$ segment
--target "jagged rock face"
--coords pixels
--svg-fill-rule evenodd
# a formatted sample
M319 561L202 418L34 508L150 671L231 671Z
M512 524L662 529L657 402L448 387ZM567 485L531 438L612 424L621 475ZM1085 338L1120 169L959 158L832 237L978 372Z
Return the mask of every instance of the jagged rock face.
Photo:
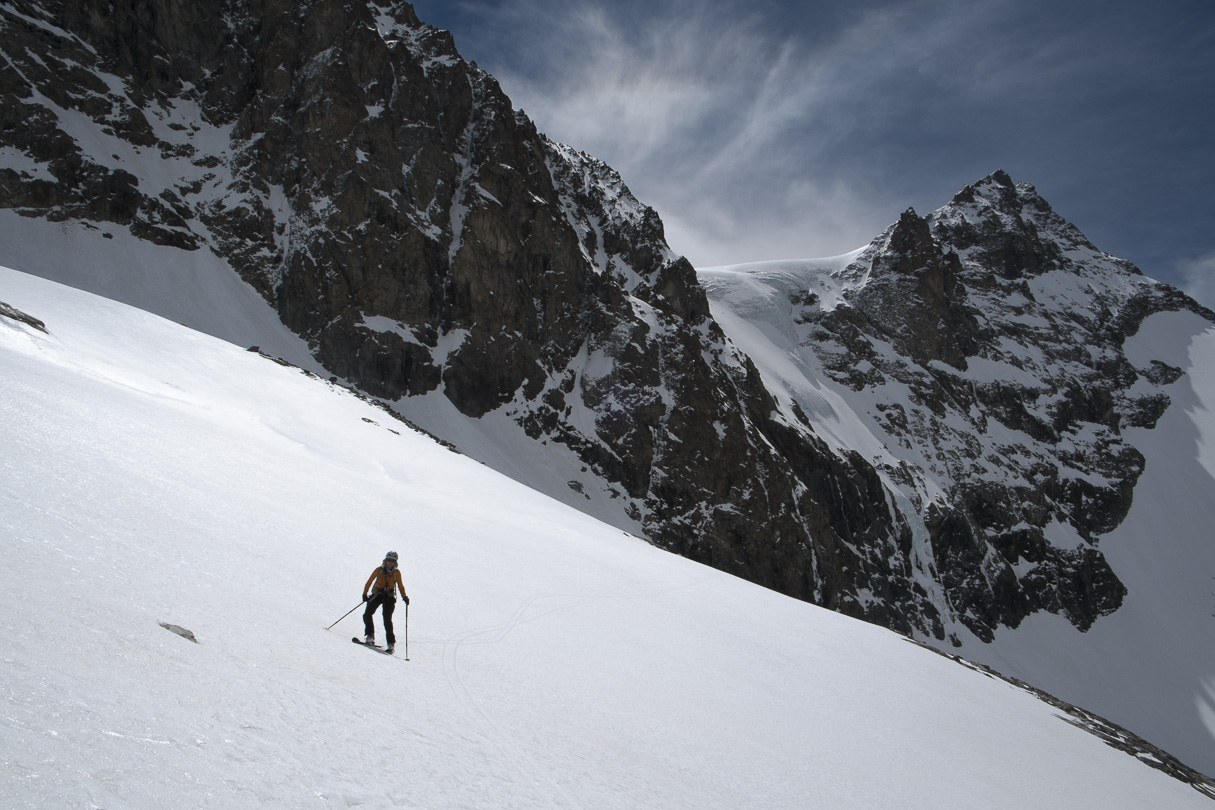
M1029 187L998 172L958 194L950 204L922 219L911 210L831 281L842 288L840 304L823 307L815 297L796 313L807 347L817 354L829 376L853 392L872 394L874 423L888 438L888 447L905 447L904 489L917 500L931 540L933 565L954 613L977 635L988 640L999 625L1017 626L1028 614L1041 610L1064 614L1081 630L1120 606L1126 590L1099 550L1099 536L1114 529L1127 514L1144 459L1120 434L1125 427L1152 427L1169 403L1159 386L1177 378L1166 367L1142 376L1126 359L1121 346L1150 312L1199 307L1177 291L1147 279L1132 265L1101 253ZM945 497L929 495L928 481L944 489Z
M897 329L889 335L896 350L921 366L937 360L965 370L967 356L974 351L976 322L966 305L964 291L959 280L961 269L956 254L942 253L933 238L927 222L908 209L889 233L887 248L874 254L871 276L883 281L858 290L854 306L882 330ZM898 293L890 294L890 286L897 287Z
M531 436L572 446L609 481L620 482L649 538L669 549L790 594L902 630L941 634L942 621L933 604L903 601L900 587L890 584L909 572L888 576L891 566L907 565L908 529L889 506L876 472L857 457L836 455L812 434L781 419L752 362L725 341L690 264L670 253L657 214L635 200L615 171L589 156L549 143L549 164L570 224L613 307L624 306L588 339L584 352L523 417ZM855 597L858 587L889 594L899 609L865 603ZM595 413L594 436L579 428L578 411Z
M574 330L588 293L577 244L562 219L544 211L556 207L541 140L526 119L518 119L491 78L460 60L448 35L423 26L404 3L387 12L370 5L339 2L291 3L270 0L207 8L120 3L102 13L99 3L30 4L25 15L8 15L5 30L17 66L6 71L6 111L35 127L9 122L4 140L47 168L48 179L5 173L6 191L23 212L117 223L164 245L215 248L277 306L285 324L315 344L318 358L333 371L386 398L432 390L445 378L453 400L467 413L483 412L506 401L523 382L540 380L539 356L570 351L561 341ZM85 116L123 145L128 163L152 149L178 175L162 189L122 167L88 160L43 101ZM439 336L466 329L466 339L441 362L432 356ZM407 326L391 332L368 329L364 317L386 318ZM519 335L513 346L501 344L500 335Z

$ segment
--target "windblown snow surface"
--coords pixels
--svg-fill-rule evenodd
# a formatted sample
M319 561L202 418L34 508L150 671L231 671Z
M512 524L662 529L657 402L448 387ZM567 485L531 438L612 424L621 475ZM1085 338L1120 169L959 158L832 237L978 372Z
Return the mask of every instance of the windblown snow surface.
M340 387L153 315L33 276L0 269L0 300L45 323L46 331L0 316L0 686L0 806L7 808L99 807L706 808L1209 808L1199 792L1104 744L1025 691L956 664L887 631L790 599L661 551L451 452ZM398 607L399 655L389 658L352 645L360 610L324 630L358 602L363 582L388 548L401 552L411 603L405 661L405 612ZM192 630L197 644L161 628L162 621Z
M1215 542L1215 330L1200 316L1185 311L1151 315L1125 345L1128 360L1145 370L1157 359L1185 372L1167 391L1172 403L1154 428L1124 428L1124 439L1145 454L1146 468L1135 489L1132 509L1122 525L1099 541L1101 550L1129 592L1122 607L1081 634L1063 617L1046 613L1033 614L1016 629L1000 628L992 644L985 644L960 627L953 628L964 644L957 652L1125 726L1204 773L1215 772ZM792 292L813 290L829 308L842 298L844 269L858 256L854 253L826 259L758 263L700 270L714 316L732 340L755 361L769 390L783 409L795 404L809 415L820 435L836 448L856 450L885 469L906 460L917 469L929 469L920 447L904 447L888 438L871 415L887 393L871 389L854 391L832 382L811 347L800 344L789 299ZM973 375L991 373L985 365L975 362ZM944 482L928 480L924 484L944 488Z
M22 216L11 210L0 210L0 255L5 263L29 273L145 310L244 347L256 345L269 354L318 373L324 370L309 352L305 342L283 325L274 309L223 260L209 250L188 251L154 244L131 235L128 227L105 223L101 226L73 220L55 222Z

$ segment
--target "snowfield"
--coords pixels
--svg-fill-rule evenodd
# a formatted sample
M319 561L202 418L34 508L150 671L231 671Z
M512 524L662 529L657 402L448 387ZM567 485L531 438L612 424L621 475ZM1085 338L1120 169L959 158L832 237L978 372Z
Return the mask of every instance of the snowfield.
M952 662L884 630L787 598L661 551L451 452L341 388L153 315L33 276L0 268L0 300L45 323L47 333L0 316L0 684L0 806L7 808L399 807L404 808L1209 808L1206 796L1104 744L1025 691ZM388 548L399 551L410 596L409 659L404 660L404 611L398 607L398 656L392 659L353 646L359 612L324 630L357 602L364 581ZM162 621L190 629L198 644L161 628Z

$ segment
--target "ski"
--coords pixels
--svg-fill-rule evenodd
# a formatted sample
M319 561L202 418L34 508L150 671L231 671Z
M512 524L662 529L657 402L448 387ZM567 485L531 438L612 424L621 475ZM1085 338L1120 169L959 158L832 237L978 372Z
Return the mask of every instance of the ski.
M356 644L368 648L385 655L392 655L395 654L386 650L386 649L374 644L369 644L356 637L352 637L351 641Z

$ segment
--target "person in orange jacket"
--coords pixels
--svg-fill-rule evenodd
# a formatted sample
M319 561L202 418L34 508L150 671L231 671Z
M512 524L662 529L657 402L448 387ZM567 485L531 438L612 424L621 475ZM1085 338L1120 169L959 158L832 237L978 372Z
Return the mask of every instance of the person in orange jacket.
M387 642L386 653L394 652L395 640L392 617L396 602L395 593L398 588L405 605L410 604L398 567L398 554L394 551L388 551L382 565L374 570L363 589L363 600L367 605L363 616L365 629L365 644L374 645L374 632L373 617L376 610L382 605L384 610L382 616Z

